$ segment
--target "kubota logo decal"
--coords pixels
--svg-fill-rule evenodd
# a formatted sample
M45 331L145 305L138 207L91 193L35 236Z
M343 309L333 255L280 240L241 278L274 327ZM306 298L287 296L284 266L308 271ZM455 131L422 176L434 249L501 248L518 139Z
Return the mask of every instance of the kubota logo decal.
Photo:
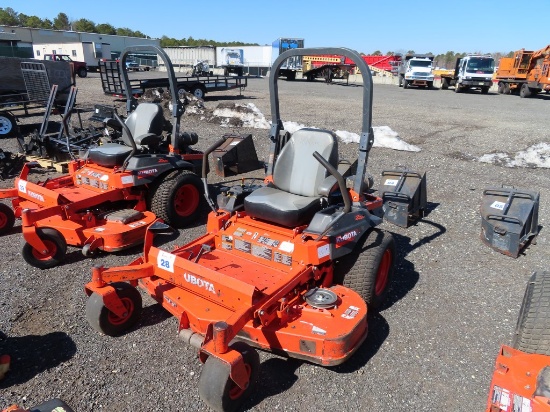
M203 288L210 292L214 294L216 294L215 288L213 284L192 274L186 273L184 273L184 278L187 282L200 288Z
M340 247L348 243L357 237L358 234L356 230L352 230L352 231L346 233L342 235L337 236L336 239L336 247Z
M146 169L148 170L144 170L138 171L138 175L146 175L153 174L158 172L157 169Z
M43 202L45 201L44 196L38 193L33 192L29 190L27 192L28 196L37 200L41 202Z

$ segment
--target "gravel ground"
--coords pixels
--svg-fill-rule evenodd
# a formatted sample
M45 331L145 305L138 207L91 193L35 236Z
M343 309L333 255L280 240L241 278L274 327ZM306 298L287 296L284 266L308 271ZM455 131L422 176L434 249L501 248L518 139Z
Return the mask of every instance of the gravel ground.
M393 85L375 84L374 91L373 126L389 126L406 141L423 149L416 153L374 148L370 154L368 169L378 186L381 171L402 165L427 174L430 215L407 230L384 223L383 228L393 233L398 245L398 267L388 302L381 312L370 317L370 335L350 361L336 368L325 368L261 352L261 373L257 390L244 408L256 411L290 410L319 411L368 410L417 411L483 411L498 346L511 340L526 281L534 270L548 269L550 251L548 225L550 174L548 169L507 168L475 161L475 157L494 152L515 152L549 139L547 130L548 94L527 100L514 96L400 88ZM70 249L64 266L42 271L29 266L21 258L22 238L18 222L11 233L0 238L3 261L1 272L0 353L12 354L12 369L0 385L0 407L15 403L29 407L52 397L61 397L78 411L113 411L208 410L199 398L197 387L201 369L195 350L176 340L177 322L150 298L144 298L144 312L140 323L124 337L112 338L97 334L85 320L86 297L83 291L93 265L123 265L139 254L139 249L87 259L76 249ZM542 228L536 245L530 246L515 260L494 251L481 243L479 207L484 188L504 184L541 191L539 222ZM361 119L361 87L357 83L348 85L280 81L282 119L324 128L360 132ZM185 114L181 128L199 133L198 148L203 149L228 130L253 134L259 158L266 159L268 148L267 130L222 127ZM237 91L208 94L204 105L213 109L221 102L253 103L270 119L268 79L252 79L241 97ZM80 106L113 102L102 94L98 75L92 74L87 78L78 80ZM165 246L184 243L204 233L205 214L195 226L181 231L178 239L170 239ZM354 159L357 144L340 145L342 158ZM3 139L0 147L14 150L13 139ZM1 187L10 187L12 180L0 182Z

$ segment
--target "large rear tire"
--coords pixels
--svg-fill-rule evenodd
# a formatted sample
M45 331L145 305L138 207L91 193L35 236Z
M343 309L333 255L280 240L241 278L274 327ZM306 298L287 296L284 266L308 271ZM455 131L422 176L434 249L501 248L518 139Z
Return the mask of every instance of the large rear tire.
M409 85L409 83L405 78L403 81L403 87L404 89L408 89Z
M527 83L524 83L521 87L520 92L519 94L521 98L527 98L531 96L531 91Z
M92 293L88 299L86 306L86 318L90 325L97 331L109 336L118 336L122 334L132 327L140 317L142 309L142 299L138 290L129 284L124 282L117 282L110 285L116 289L116 293L124 305L127 311L125 317L119 317L105 307L102 296L96 293Z
M39 228L35 231L39 237L44 243L48 249L47 254L42 254L37 250L32 247L29 243L25 243L22 250L22 255L25 261L32 266L41 269L46 269L54 267L60 264L65 257L67 246L65 239L57 230L50 228Z
M195 174L190 171L184 170L178 170L171 173L164 177L157 187L153 188L153 192L150 199L150 210L172 227L181 228L195 222L200 212L200 207L202 203L203 195L203 187L201 179Z
M216 411L231 412L237 410L255 389L260 367L260 360L257 352L247 344L242 342L238 342L231 345L231 348L240 352L243 358L249 378L249 386L244 390L237 386L233 380L229 377L230 371L229 366L214 356L209 356L204 365L200 376L199 385L199 392L200 396L206 404Z
M524 352L532 354L537 354L550 355L550 272L535 272L528 281L518 319L513 342L513 347Z
M381 306L386 297L394 274L395 260L395 243L393 237L390 233L377 229L373 229L360 240L351 253L344 257L335 265L334 272L335 281L355 291L364 299L368 306L375 309Z

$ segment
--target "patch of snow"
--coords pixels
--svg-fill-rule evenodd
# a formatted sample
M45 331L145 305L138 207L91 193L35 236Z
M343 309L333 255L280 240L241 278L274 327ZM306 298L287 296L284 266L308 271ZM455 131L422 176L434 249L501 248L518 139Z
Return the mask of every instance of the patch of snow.
M396 150L417 152L422 150L418 147L410 144L402 140L397 133L387 126L380 126L376 127L373 127L374 137L374 147L379 147L388 148ZM338 130L335 132L340 139L340 140L346 144L351 142L358 143L360 138L359 134Z
M550 168L550 143L542 142L529 147L522 151L516 152L514 156L506 153L496 153L483 155L477 159L479 162L491 163L508 167L527 167Z
M245 105L239 104L235 104L234 108L230 107L219 107L213 110L213 116L224 118L222 125L230 123L228 119L240 119L242 122L242 127L258 128L263 129L270 129L270 122L267 121L259 109L252 103L249 103Z

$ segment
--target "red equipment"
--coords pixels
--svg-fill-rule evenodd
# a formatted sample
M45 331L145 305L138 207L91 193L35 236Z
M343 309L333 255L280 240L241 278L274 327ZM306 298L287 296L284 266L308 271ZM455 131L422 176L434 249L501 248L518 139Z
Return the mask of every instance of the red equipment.
M550 325L550 272L535 272L528 283L517 323L513 348L505 345L502 346L496 360L495 367L486 408L486 412L533 412L550 411L550 341L549 337Z
M394 271L395 245L391 235L374 228L381 220L369 212L382 207L382 199L368 194L365 179L368 153L374 141L371 124L372 102L372 79L368 67L353 50L334 48L289 50L278 57L272 67L275 73L287 58L305 54L342 54L353 59L361 69L364 91L363 130L357 162L342 175L338 170L337 138L332 132L318 129L301 129L290 135L281 126L276 75L269 78L273 125L270 135L272 142L265 186L243 185L229 188L218 196L218 210L210 200L213 211L208 218L206 234L170 253L152 246L154 234L169 230L166 225L155 223L147 229L143 255L126 266L108 268L96 267L85 290L89 297L86 308L87 319L93 328L108 335L118 335L129 329L138 319L142 306L141 296L134 286L139 286L179 319L179 337L199 349L200 361L205 362L199 384L199 391L203 400L215 410L230 411L237 409L254 388L259 371L259 358L252 346L327 366L341 364L356 351L367 336L367 305L374 307L381 305ZM203 178L206 187L206 160L208 155L225 142L225 136L204 153Z
M194 221L199 214L203 188L199 177L193 173L195 165L190 162L202 158L202 154L188 149L189 145L196 143L196 135L179 134L179 122L184 110L177 92L174 70L168 57L161 48L150 46L134 46L124 50L122 56L123 64L129 53L152 49L164 59L168 71L172 101L172 131L169 143L161 136L166 124L160 105L151 103L136 104L130 93L130 87L126 87L129 115L125 122L115 113L115 117L123 130L122 138L126 144L108 143L89 150L85 158L72 160L69 164L67 175L37 183L27 181L29 171L38 165L32 162L25 165L13 188L0 190L0 199L12 198L13 211L5 205L0 206L0 234L10 230L16 217L22 218L22 230L26 243L21 254L29 264L42 269L59 265L66 252L67 244L83 248L84 255L89 256L97 250L113 252L141 243L145 234L145 229L159 217L175 227L181 227ZM130 85L126 70L123 71L126 86ZM161 150L163 144L170 148L168 153ZM71 154L70 143L67 135L67 148ZM69 129L64 122L67 134Z

